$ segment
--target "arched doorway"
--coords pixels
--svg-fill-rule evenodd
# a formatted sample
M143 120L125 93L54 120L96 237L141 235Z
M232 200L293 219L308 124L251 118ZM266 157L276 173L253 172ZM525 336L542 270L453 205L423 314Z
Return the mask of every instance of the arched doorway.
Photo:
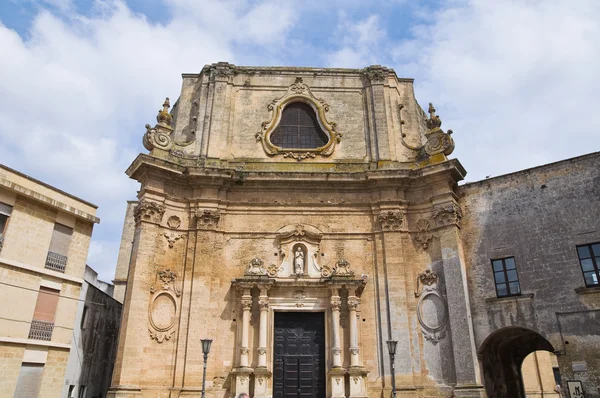
M522 364L521 369L526 396L530 398L560 398L559 389L556 387L561 384L560 373L556 356L552 353L547 351L534 351L525 358Z
M521 327L507 327L492 333L484 342L479 350L478 355L482 363L486 390L489 398L525 398L521 368L524 358L534 351L546 351L553 352L554 348L543 336L531 330Z

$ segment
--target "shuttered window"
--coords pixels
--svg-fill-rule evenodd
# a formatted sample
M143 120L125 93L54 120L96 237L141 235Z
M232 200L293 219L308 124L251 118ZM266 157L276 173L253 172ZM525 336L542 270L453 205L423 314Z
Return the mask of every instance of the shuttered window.
M59 291L51 289L44 287L40 287L37 300L33 318L37 320L53 322L59 297Z
M54 253L64 256L68 256L68 249L71 241L73 230L72 228L56 223L53 232L49 250Z
M13 396L15 398L27 398L38 397L41 385L42 377L44 366L41 364L34 364L22 363L18 378L15 392Z
M10 206L6 204L0 202L0 250L1 252L3 246L5 233L9 218L11 214L12 210L12 206Z
M284 108L279 125L272 134L270 139L273 144L283 148L314 148L318 148L324 146L328 141L328 136L323 131L318 123L314 109L309 105L302 102L296 102L290 104Z

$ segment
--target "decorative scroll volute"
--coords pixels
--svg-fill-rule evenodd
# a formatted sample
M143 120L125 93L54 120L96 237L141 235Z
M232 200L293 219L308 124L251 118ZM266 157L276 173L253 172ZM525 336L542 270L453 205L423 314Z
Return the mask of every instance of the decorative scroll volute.
M286 93L282 97L274 99L267 107L271 114L271 119L262 123L260 131L254 135L256 140L261 142L264 150L269 156L278 155L283 155L283 157L295 159L299 161L306 159L313 158L317 155L324 156L330 156L333 152L335 147L341 140L342 134L337 131L336 124L327 120L326 114L329 110L329 104L314 95L308 85L304 84L302 78L298 77L293 84L290 85ZM316 114L318 123L322 129L328 136L329 140L324 146L316 148L283 148L275 145L271 142L270 137L280 122L282 113L286 106L295 102L302 102L307 104L312 107Z

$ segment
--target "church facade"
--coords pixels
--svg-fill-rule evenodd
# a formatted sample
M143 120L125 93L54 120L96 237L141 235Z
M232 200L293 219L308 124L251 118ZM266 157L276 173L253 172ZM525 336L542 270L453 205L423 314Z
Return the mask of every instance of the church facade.
M206 370L206 397L233 397L245 391L254 397L390 397L393 385L399 397L525 397L519 367L526 355L537 350L556 352L564 381L578 379L591 397L598 370L597 330L593 332L598 306L595 242L600 241L599 221L585 212L598 207L599 156L595 154L529 172L458 186L466 173L458 161L448 157L455 148L451 130L444 131L431 103L426 114L414 99L413 80L398 78L393 70L378 65L360 69L244 67L221 63L207 65L199 74L184 74L181 95L171 111L167 98L154 126L147 125L143 141L150 154L139 154L126 173L141 184L137 202L130 202L115 281L115 294L123 297L124 311L110 397L201 397L204 364L201 339L213 339ZM534 282L543 270L547 282L553 267L541 253L528 261L529 251L520 248L525 242L554 243L551 262L558 251L556 233L571 235L570 225L584 235L569 241L559 263L566 292L554 309L551 294L559 288ZM549 225L529 231L523 217L537 219L536 205L553 207L562 204L563 213L546 213ZM566 212L579 212L572 223L557 224L555 218ZM560 326L557 313L576 321L578 326ZM572 181L571 193L554 191L554 183L561 186ZM394 361L390 361L389 341L396 341ZM545 199L537 196L538 185L544 186ZM570 346L566 348L564 330L569 329ZM572 195L584 185L588 195Z

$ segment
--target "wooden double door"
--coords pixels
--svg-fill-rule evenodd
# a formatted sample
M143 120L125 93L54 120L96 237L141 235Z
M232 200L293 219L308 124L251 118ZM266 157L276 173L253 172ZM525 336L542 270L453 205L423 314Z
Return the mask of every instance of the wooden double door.
M325 314L321 312L274 312L274 351L273 398L322 398L326 396L325 361Z

